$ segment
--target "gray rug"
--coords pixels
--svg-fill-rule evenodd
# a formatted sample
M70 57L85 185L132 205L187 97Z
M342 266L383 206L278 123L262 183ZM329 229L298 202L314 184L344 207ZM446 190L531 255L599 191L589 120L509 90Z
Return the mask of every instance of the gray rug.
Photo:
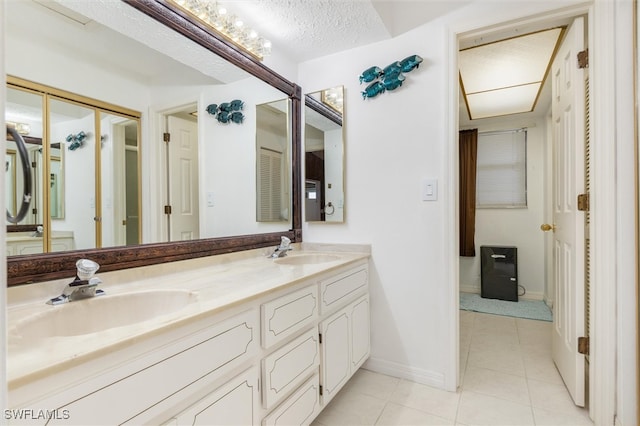
M491 314L552 322L552 313L548 306L543 301L527 300L521 300L515 302L492 299L481 298L479 294L465 293L460 293L460 309L464 310Z

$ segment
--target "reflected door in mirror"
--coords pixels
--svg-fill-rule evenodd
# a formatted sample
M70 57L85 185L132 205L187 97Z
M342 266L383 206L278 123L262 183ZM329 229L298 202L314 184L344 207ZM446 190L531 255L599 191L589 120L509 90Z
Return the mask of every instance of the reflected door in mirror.
M169 142L167 142L167 154L169 190L167 205L171 206L169 215L168 226L169 241L176 241L193 240L199 238L199 194L198 151L198 141L197 120L185 118L175 115L169 115L167 119L167 130L169 135Z

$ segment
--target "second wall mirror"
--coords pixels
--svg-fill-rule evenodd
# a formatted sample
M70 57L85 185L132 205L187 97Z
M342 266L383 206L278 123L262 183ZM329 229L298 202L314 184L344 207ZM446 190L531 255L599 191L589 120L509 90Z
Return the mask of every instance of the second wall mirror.
M307 222L327 222L342 223L345 219L344 211L345 201L344 178L344 161L345 143L343 123L344 115L343 87L339 86L305 95L305 218Z

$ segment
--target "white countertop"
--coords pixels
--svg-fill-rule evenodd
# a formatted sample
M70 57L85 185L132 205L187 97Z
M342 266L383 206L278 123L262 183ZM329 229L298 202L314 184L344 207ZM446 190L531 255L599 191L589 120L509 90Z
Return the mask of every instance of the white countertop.
M46 301L61 294L62 290L71 279L8 288L8 382L10 390L65 368L72 362L76 363L91 359L95 355L170 329L222 311L231 307L288 287L314 276L368 258L370 254L370 246L294 244L294 250L287 256L291 257L318 252L337 255L337 260L322 263L297 265L279 264L266 256L274 249L261 249L104 273L96 275L104 282L98 286L105 291L107 295L56 306L48 305ZM89 334L40 338L26 343L20 333L20 325L37 315L46 315L52 310L114 296L126 298L127 293L158 292L164 290L182 290L191 293L195 301L176 311L157 316L149 320ZM127 315L127 309L112 315Z

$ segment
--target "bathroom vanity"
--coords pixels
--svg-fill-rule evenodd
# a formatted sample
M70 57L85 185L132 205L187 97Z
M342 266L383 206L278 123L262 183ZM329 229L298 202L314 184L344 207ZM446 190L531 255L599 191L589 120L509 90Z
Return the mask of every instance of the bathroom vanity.
M368 278L369 247L320 247L297 244L288 256L278 259L267 258L269 251L262 249L100 274L106 295L59 306L45 305L46 300L57 295L66 284L65 280L9 289L9 380L10 424L170 424L279 425L310 424L369 356L370 336Z

